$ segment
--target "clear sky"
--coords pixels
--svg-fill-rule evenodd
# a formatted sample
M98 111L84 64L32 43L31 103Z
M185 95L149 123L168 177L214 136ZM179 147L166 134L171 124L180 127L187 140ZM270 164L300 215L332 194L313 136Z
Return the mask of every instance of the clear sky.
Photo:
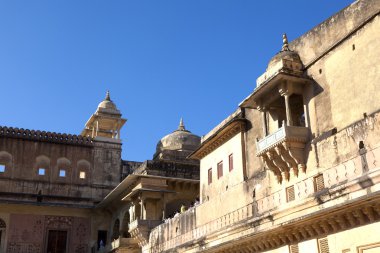
M317 0L265 1L243 0L100 0L61 0L57 1L25 0L4 1L0 2L0 125L75 134L80 134L87 120L105 96L106 90L110 90L112 99L128 120L122 131L124 159L140 161L151 159L157 142L164 136L177 128L180 117L184 118L186 128L198 135L204 135L236 109L239 103L254 90L257 77L263 73L270 58L282 48L282 34L286 32L290 41L306 32L352 2L348 0L325 1Z

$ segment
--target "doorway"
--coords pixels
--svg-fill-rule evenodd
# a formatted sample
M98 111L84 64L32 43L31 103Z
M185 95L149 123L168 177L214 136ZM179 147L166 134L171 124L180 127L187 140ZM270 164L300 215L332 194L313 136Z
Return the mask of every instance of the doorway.
M67 231L57 230L49 230L48 235L47 253L66 253L67 239Z

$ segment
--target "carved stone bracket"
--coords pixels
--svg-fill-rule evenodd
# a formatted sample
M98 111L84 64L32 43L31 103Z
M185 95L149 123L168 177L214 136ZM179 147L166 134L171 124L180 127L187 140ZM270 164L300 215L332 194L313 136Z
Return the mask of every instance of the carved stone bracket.
M274 173L279 183L283 180L290 180L290 170L293 170L293 175L298 176L300 170L304 172L306 171L306 164L304 156L305 154L304 149L308 134L308 128L302 127L284 126L274 133L265 137L257 142L257 156L261 157L266 167Z

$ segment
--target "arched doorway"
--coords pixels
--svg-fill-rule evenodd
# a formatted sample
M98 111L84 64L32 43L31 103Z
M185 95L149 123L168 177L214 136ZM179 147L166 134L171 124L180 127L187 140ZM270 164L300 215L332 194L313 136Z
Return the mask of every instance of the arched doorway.
M6 224L4 220L2 219L0 219L0 253L6 252L5 249L5 238L6 228Z
M122 221L121 232L122 237L127 238L131 238L131 236L129 232L128 233L129 227L128 227L130 220L130 218L129 211L126 211L125 213Z
M120 234L120 220L118 219L116 219L114 223L112 235L112 240L115 240L119 238Z

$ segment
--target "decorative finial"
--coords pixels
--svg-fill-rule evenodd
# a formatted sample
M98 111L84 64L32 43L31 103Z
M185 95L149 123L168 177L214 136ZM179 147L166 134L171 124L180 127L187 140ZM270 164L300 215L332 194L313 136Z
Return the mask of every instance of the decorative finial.
M283 44L281 52L282 51L290 51L288 45L288 41L286 33L284 33L283 36Z
M107 91L105 100L107 101L111 101L110 97L110 93L108 89Z
M178 130L183 131L185 130L185 127L183 122L183 118L181 116L180 123L178 129Z

